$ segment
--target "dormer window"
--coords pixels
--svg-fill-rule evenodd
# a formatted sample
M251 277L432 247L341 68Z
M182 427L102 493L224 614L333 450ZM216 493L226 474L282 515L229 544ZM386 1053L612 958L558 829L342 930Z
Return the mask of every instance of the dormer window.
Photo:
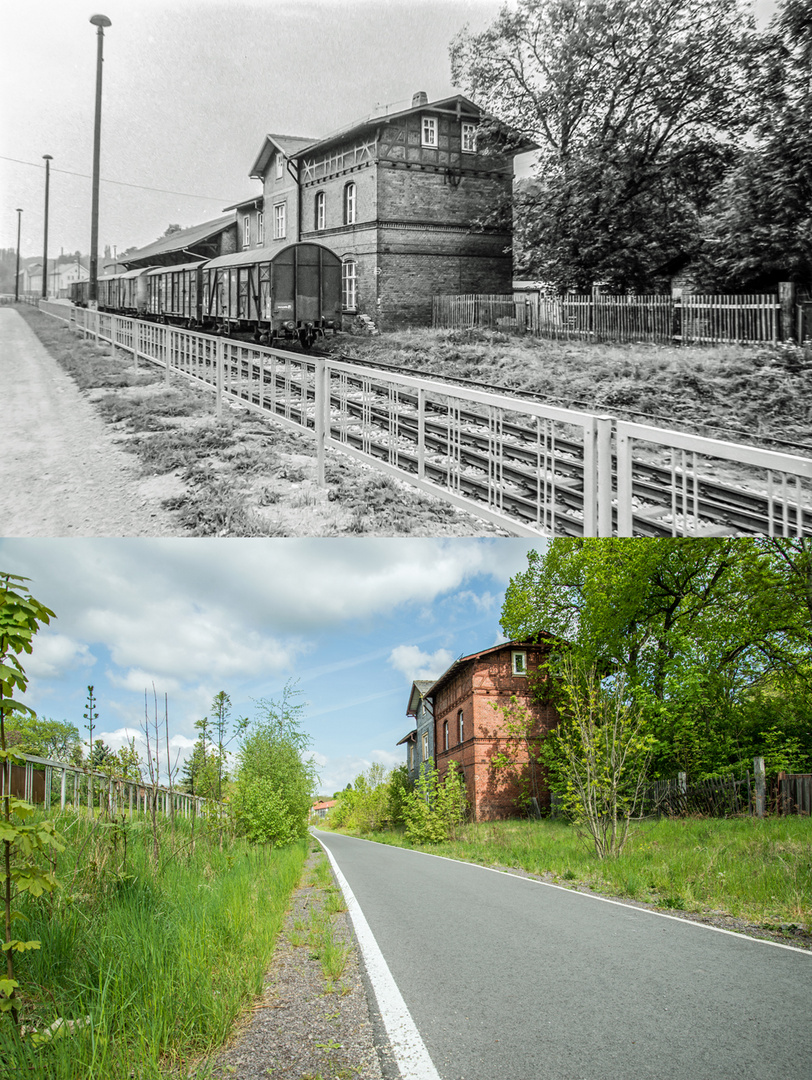
M437 148L438 144L437 117L425 116L422 119L422 136L421 141L423 146Z
M461 151L467 153L474 153L476 150L476 135L477 125L473 123L463 122L461 126Z
M512 675L517 676L527 677L527 672L526 653L523 651L514 651L511 653L512 661Z

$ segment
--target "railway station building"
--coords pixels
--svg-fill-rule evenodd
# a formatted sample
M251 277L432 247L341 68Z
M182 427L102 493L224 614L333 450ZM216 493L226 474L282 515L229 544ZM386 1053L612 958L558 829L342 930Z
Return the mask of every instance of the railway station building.
M417 724L397 745L406 745L409 776L415 781L424 762L433 757L441 778L446 774L450 761L454 759L463 775L474 821L484 821L517 816L525 783L540 810L549 806L549 791L539 766L530 760L526 749L510 740L503 706L526 708L534 722L530 737L540 737L558 724L559 716L553 704L540 702L535 690L539 679L548 678L542 667L556 639L542 635L538 641L510 641L457 659L435 682L413 682L407 712ZM514 770L495 770L492 759L503 750L516 762Z
M241 240L275 251L300 240L323 244L342 259L342 308L346 328L357 324L384 330L431 323L432 297L440 294L512 292L512 221L513 157L535 146L507 132L474 103L459 95L429 103L426 93L417 93L407 109L372 116L319 140L268 134L249 174L262 182L262 241L253 240L247 231ZM245 231L251 229L252 213L245 213L248 203L236 207Z

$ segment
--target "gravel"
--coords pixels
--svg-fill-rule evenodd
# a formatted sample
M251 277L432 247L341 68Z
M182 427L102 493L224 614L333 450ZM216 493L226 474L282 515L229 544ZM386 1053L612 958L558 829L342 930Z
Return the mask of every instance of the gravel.
M237 1029L225 1049L196 1074L215 1080L342 1080L384 1080L398 1075L372 993L368 994L362 962L355 943L351 922L346 910L332 916L333 938L349 947L348 960L342 976L330 987L325 979L319 960L313 957L308 944L293 945L292 940L302 936L295 928L309 922L312 914L323 910L329 893L314 882L313 869L324 857L320 850L310 853L302 885L295 893L262 995Z

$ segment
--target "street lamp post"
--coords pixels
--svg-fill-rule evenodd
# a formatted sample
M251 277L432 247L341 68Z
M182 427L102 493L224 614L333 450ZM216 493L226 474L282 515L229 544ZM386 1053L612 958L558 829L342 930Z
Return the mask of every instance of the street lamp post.
M102 74L104 28L111 26L111 21L106 15L96 14L90 17L90 23L97 27L97 53L94 135L92 186L91 228L91 238L89 262L89 286L88 301L89 305L95 307L97 302L98 257L99 174L100 152Z
M47 299L48 292L47 283L48 241L49 207L49 172L52 155L46 154L42 156L46 164L45 196L44 213L44 242L43 265L42 287L41 291L42 299Z
M18 215L17 242L16 261L15 284L15 303L17 303L19 298L20 249L21 221L22 208L17 208L16 211Z

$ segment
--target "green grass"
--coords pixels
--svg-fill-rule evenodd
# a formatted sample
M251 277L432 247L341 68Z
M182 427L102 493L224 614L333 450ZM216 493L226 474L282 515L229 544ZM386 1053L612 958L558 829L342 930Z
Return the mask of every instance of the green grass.
M755 924L812 933L812 818L795 816L760 820L753 818L654 820L635 826L624 853L618 858L599 861L572 825L550 819L472 824L464 827L462 840L419 849L488 866L522 869L568 887L586 886L604 894L653 903L658 906L697 913L717 911ZM410 848L401 831L377 833L375 840Z
M179 821L174 850L167 831L161 836L161 863L153 870L146 855L147 823L141 820L127 826L127 859L124 865L122 836L113 851L111 832L97 823L92 832L88 819L65 814L57 825L68 844L56 868L63 887L51 897L20 904L24 916L16 932L22 937L41 940L41 951L26 953L17 962L17 978L22 987L21 1018L26 1026L41 1031L57 1019L89 1018L87 1025L36 1049L29 1036L21 1043L14 1037L7 1017L0 1024L0 1077L10 1064L12 1074L46 1080L126 1080L157 1080L168 1072L185 1076L195 1058L222 1044L245 1001L260 992L292 891L300 879L308 845L303 842L269 853L231 840L222 852L213 837L210 844L199 836L192 855L186 821Z

